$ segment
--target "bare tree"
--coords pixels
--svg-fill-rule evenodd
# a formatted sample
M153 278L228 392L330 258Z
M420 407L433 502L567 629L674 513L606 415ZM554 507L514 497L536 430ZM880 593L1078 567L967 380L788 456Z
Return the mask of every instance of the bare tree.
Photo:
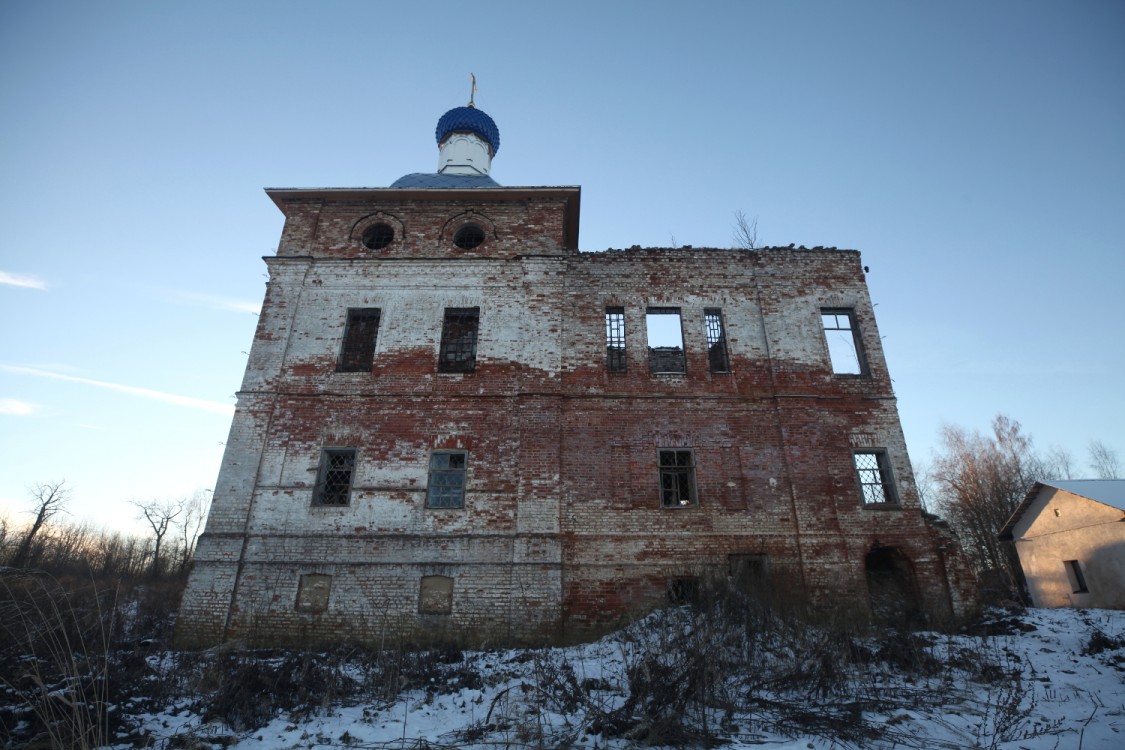
M1088 445L1089 457L1089 465L1098 479L1115 479L1122 477L1121 464L1117 451L1109 447L1099 440L1091 440Z
M1000 543L998 534L1034 482L1044 476L1044 462L1034 453L1031 437L1023 432L1019 423L1001 414L994 417L991 435L972 434L959 427L946 425L941 433L945 451L934 458L932 478L938 487L940 507L963 541L970 559L979 571L993 570L1004 573L1015 589L1022 589L1019 563L1012 546Z
M758 237L757 216L750 221L743 210L736 210L735 215L735 223L732 228L732 240L736 248L751 250L760 248Z
M184 500L153 500L146 502L135 501L131 502L140 512L139 517L143 517L153 529L154 543L151 572L153 578L161 573L161 550L164 540L172 526L173 522L184 510Z
M65 488L65 479L57 482L40 484L31 490L35 503L34 509L30 512L36 517L23 537L11 561L11 567L25 567L32 559L33 546L37 537L51 518L64 509L69 499L69 488Z
M1045 474L1044 478L1074 479L1074 460L1072 454L1064 448L1053 445L1043 458Z
M193 556L197 540L204 527L210 504L211 490L202 490L196 492L192 497L184 501L184 512L177 525L181 533L179 566L181 571L186 570Z

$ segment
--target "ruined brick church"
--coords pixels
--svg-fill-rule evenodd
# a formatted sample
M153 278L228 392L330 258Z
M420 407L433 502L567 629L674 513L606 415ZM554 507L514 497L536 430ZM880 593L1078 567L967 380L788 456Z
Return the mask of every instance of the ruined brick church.
M447 111L437 123L438 170L404 176L387 188L267 189L286 220L275 257L266 257L269 280L210 511L180 611L177 639L187 645L235 639L264 643L440 637L492 643L576 637L691 594L702 581L728 581L745 589L798 591L811 602L864 614L888 605L932 619L966 614L973 598L950 535L927 521L919 501L858 251L853 250L654 248L579 252L580 187L502 187L489 174L501 142L495 121L472 104Z

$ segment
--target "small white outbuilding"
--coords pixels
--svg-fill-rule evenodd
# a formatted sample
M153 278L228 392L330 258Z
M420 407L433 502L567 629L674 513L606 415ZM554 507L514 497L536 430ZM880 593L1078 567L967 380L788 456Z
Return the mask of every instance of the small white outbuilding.
M1033 607L1089 607L1125 609L1125 480L1044 480L1035 483L1000 533L1000 540L1014 542Z

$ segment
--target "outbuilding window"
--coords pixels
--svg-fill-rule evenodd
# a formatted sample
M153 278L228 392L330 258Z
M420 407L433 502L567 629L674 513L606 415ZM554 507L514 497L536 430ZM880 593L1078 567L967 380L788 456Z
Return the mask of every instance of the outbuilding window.
M1069 560L1064 562L1073 593L1088 593L1089 591L1079 560Z

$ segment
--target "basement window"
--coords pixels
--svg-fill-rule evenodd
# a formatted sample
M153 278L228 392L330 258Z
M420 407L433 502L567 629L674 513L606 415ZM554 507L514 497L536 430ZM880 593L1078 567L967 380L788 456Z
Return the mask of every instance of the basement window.
M606 364L608 372L626 372L626 347L624 307L607 307L605 311L606 339Z
M867 373L866 363L855 319L854 310L846 308L838 309L822 309L821 314L823 327L830 358L833 373L839 375L863 375Z
M1089 593L1085 577L1082 570L1081 563L1077 560L1069 560L1064 563L1073 593Z
M445 313L439 355L438 371L444 373L470 373L475 371L477 341L479 321L479 307L472 308L446 308Z
M419 613L424 614L450 614L452 610L453 578L445 576L436 575L422 577L420 585L419 602Z
M879 449L866 449L853 452L853 459L862 498L865 506L877 506L894 505L898 502L893 483L889 460L885 450Z
M646 326L650 372L654 374L681 374L686 372L680 309L669 307L652 307L647 309Z
M343 340L336 372L369 372L372 368L380 319L380 310L376 308L354 308L348 310Z
M710 371L714 373L729 373L729 361L725 336L725 331L720 308L705 308L704 314Z
M669 578L666 583L666 592L669 603L676 606L699 603L700 599L700 586L698 578L692 577Z
M486 237L484 230L480 227L474 224L465 224L457 230L453 237L453 241L456 246L463 249L473 249L481 245L484 241Z
M324 449L322 452L317 481L314 492L314 505L348 505L356 458L356 449Z
M659 449L658 454L659 466L661 506L668 508L687 507L697 504L693 451L684 449Z
M361 240L363 246L369 250L380 250L389 246L394 238L394 229L389 225L385 223L377 223L366 229L363 234Z
M427 495L427 508L462 508L464 504L467 464L467 451L436 451L431 454Z
M323 612L327 610L331 584L332 576L320 574L307 574L300 577L297 595L296 606L296 611L313 612Z

